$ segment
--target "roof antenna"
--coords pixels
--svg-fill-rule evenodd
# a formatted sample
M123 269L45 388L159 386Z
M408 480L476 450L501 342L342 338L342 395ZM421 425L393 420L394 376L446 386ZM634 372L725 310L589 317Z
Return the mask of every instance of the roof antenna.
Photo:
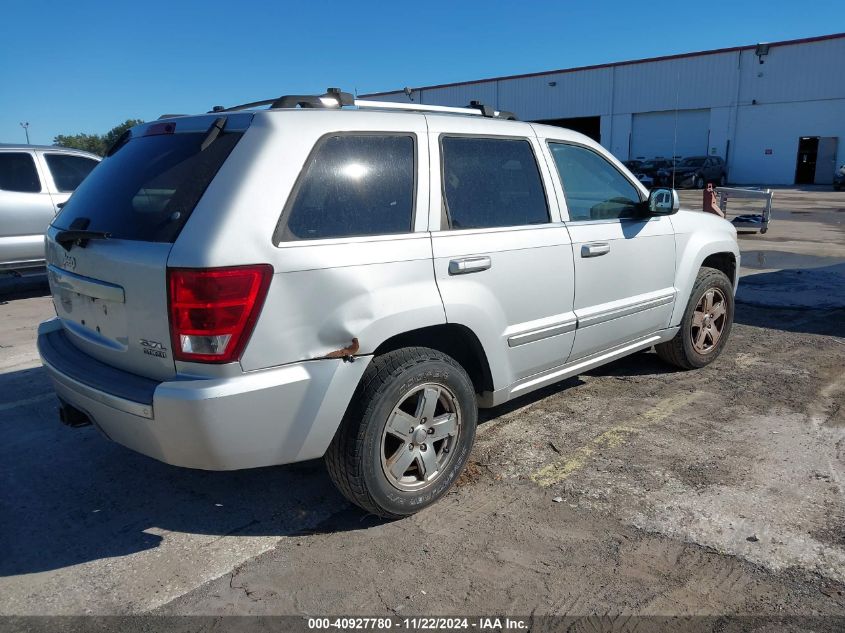
M675 189L675 173L677 161L676 155L677 147L678 115L679 117L679 96L680 76L680 72L679 68L677 72L676 91L676 105L674 115L673 147L672 152L672 189Z
M409 87L405 86L404 91L405 95L408 97L409 101L413 102L413 98L412 96L413 90Z

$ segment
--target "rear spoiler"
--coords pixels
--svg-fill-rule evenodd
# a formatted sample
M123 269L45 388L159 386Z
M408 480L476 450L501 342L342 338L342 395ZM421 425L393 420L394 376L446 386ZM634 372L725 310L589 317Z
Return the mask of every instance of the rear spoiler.
M130 138L136 138L141 136L166 133L189 133L194 132L198 133L207 132L221 116L225 117L225 132L243 132L251 125L255 112L229 112L194 115L166 114L162 115L159 119L138 125L130 129Z

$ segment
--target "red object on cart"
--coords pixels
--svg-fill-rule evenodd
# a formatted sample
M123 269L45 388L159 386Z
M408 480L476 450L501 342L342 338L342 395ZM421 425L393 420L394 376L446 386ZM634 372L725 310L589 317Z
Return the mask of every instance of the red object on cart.
M709 183L703 193L703 208L704 212L714 214L725 219L726 214L720 206L717 197L717 193L713 187L712 183Z

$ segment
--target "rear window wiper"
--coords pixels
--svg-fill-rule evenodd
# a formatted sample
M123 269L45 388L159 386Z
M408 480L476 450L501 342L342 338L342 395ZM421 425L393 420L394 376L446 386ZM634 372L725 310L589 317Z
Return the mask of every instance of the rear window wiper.
M112 236L110 232L99 231L79 229L70 229L68 230L61 230L56 234L55 241L61 245L65 250L69 250L74 244L83 248L87 245L88 240L93 239L108 239Z
M204 151L208 147L216 140L225 127L227 121L227 117L217 117L208 130L206 136L202 142L200 147L200 151Z

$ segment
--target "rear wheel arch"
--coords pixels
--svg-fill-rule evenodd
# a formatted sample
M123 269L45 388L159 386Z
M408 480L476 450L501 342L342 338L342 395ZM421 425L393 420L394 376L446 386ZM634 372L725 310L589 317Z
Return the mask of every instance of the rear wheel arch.
M381 517L392 519L410 515L432 504L445 495L461 474L468 460L474 441L478 410L471 379L455 359L437 350L423 347L400 347L375 358L368 366L354 397L325 455L325 462L331 479L346 498L368 512Z
M374 352L374 356L380 356L395 350L408 347L425 347L439 351L451 357L461 365L470 377L477 393L494 390L493 378L486 352L476 334L469 328L459 324L449 323L415 329L392 336L380 344Z

